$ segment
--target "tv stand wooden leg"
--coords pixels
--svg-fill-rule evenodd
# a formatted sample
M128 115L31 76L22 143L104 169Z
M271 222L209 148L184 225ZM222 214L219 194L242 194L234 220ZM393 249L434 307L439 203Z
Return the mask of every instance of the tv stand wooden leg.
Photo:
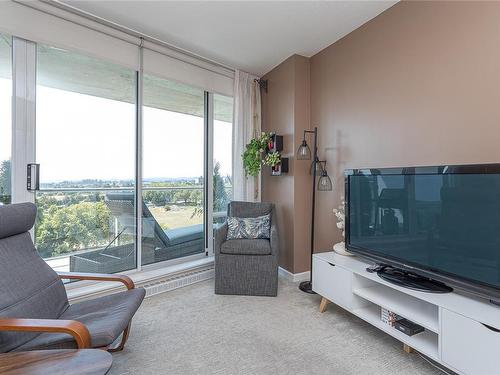
M328 304L331 303L329 300L323 297L322 298L320 304L320 305L319 309L320 313L324 313L326 311L327 307Z
M404 344L403 348L405 352L409 354L413 353L414 349L408 345L406 344Z

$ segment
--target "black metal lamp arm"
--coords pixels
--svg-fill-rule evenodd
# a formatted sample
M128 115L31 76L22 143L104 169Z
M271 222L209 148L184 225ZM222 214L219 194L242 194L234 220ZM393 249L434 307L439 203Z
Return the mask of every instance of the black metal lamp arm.
M312 208L311 227L310 250L310 278L308 282L304 282L300 284L300 289L308 293L314 293L312 289L313 256L314 248L314 237L315 215L316 186L316 166L319 161L318 155L317 144L317 135L318 131L316 126L313 130L304 130L303 136L304 142L307 133L314 134L313 142L314 140L313 151L313 167L312 190Z

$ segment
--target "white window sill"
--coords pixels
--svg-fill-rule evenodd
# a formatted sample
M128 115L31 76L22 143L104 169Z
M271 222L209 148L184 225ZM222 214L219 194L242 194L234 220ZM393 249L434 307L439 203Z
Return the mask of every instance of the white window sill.
M149 266L140 271L132 271L122 273L129 276L134 282L137 288L152 282L170 277L198 269L213 265L214 260L214 256L208 257L204 255L202 257L196 256L181 262L173 263L166 262L159 264ZM73 302L112 293L117 291L126 290L122 283L114 282L78 281L80 282L69 283L65 285L70 302Z

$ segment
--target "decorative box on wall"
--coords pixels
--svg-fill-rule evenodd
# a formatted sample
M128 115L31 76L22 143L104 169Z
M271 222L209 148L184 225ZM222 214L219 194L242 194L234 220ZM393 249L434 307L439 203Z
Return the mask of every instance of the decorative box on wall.
M283 136L278 135L275 133L271 133L270 140L268 146L268 153L276 152L280 153L283 149ZM289 158L285 158L280 156L280 163L272 167L271 168L271 176L279 176L284 173L288 173L289 169Z
M281 158L281 162L275 166L271 168L271 175L274 176L279 176L283 174L284 173L288 173L289 163L288 164L289 160L288 158Z

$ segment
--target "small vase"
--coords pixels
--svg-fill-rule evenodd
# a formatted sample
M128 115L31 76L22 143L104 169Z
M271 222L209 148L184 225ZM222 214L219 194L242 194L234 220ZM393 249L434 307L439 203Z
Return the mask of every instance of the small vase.
M333 248L334 252L335 252L340 255L349 256L354 256L354 254L348 252L345 247L345 242L342 241L334 245Z

